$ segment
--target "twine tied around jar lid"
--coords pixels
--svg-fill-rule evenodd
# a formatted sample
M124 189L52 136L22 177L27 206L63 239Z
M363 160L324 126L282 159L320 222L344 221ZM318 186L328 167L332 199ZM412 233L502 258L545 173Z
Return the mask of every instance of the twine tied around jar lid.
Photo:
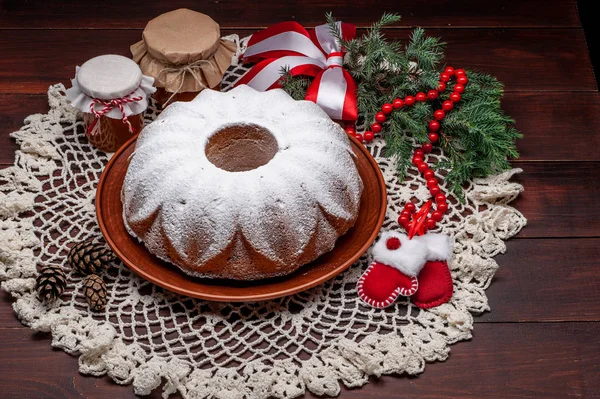
M237 49L237 45L231 41L220 38L220 26L207 15L187 9L178 9L159 16L148 22L142 35L142 40L130 46L134 61L138 63L143 73L156 78L156 86L163 88L170 93L176 94L182 92L199 92L206 88L213 88L219 85L224 73L231 64L233 56Z

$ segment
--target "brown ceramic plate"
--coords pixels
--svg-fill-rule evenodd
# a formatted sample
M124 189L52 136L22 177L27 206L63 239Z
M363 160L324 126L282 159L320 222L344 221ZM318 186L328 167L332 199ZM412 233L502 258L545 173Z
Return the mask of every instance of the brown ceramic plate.
M357 164L364 186L358 218L353 228L339 238L334 249L289 275L276 278L246 282L226 280L194 278L185 274L176 267L155 257L146 250L145 246L129 235L126 231L122 217L122 206L120 195L128 165L128 159L135 147L135 137L117 151L107 165L100 179L97 190L96 207L99 224L106 241L123 263L145 279L164 288L183 295L209 300L237 302L273 299L293 294L310 288L329 280L348 268L368 249L377 236L385 217L387 204L385 183L381 172L376 162L363 145L351 137L353 149L357 156Z

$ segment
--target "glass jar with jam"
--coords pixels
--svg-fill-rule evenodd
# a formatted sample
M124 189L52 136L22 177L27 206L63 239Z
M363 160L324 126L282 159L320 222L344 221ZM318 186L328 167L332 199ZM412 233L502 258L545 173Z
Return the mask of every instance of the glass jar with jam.
M75 77L72 81L72 87L67 90L66 95L71 104L83 113L83 123L89 142L97 148L106 152L114 152L122 145L142 129L144 125L144 119L143 115L148 105L148 96L155 92L153 85L154 79L143 75L138 65L130 59L119 55L102 55L86 61L81 67L77 67Z

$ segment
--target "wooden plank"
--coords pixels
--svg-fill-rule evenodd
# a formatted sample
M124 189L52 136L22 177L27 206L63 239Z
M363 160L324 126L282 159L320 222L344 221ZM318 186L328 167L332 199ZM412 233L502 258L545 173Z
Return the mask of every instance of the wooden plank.
M368 26L380 17L384 11L400 13L403 17L400 26L454 27L580 27L575 0L562 1L558 0L548 1L540 0L513 2L502 0L481 1L477 0L454 1L440 0L404 2L400 3L394 0L382 0L375 4L367 0L350 2L339 0L324 2L317 0L306 0L302 2L256 2L250 6L244 2L224 1L213 2L205 1L177 0L166 2L147 2L141 7L139 3L110 0L99 3L72 0L57 2L35 0L26 2L8 1L0 2L0 27L18 29L62 28L66 29L81 28L143 28L148 20L162 13L181 7L187 7L210 15L224 27L264 27L280 21L295 20L309 27L324 23L326 12L333 12L336 18L362 26Z
M495 75L506 84L507 91L596 91L597 89L587 51L584 36L580 29L431 29L427 32L434 36L441 36L448 45L447 57L449 63L458 66L481 70ZM49 85L59 82L67 83L74 73L74 66L98 54L113 53L129 56L129 45L140 39L140 30L83 30L75 32L71 30L55 30L51 31L37 30L4 30L0 36L0 46L3 50L3 56L0 60L0 93L45 93ZM388 30L388 37L404 39L411 33L410 29ZM238 31L241 35L250 34L254 30ZM55 51L61 51L58 58Z
M589 321L600 321L600 280L598 269L598 259L600 259L600 239L529 239L511 240L507 242L508 249L506 254L495 257L500 267L492 283L486 292L492 310L474 318L476 323L489 322ZM12 307L12 298L5 291L0 291L0 325L4 328L18 328L23 327L15 316Z
M525 191L511 204L528 218L528 226L517 235L518 238L559 237L598 237L600 233L600 202L596 199L600 198L600 175L597 171L600 166L600 162L551 162L531 163L514 161L514 167L521 167L525 172L514 179L524 185Z
M395 398L418 397L431 398L450 397L473 398L502 398L575 397L598 398L600 390L600 342L597 338L597 323L526 323L488 324L477 324L472 341L458 343L452 346L450 358L446 362L428 364L423 374L416 378L384 376L378 379L373 378L367 386L353 390L343 389L340 398ZM33 334L27 330L0 329L1 355L0 371L3 377L3 397L9 398L26 397L63 398L87 397L100 398L134 398L132 386L119 387L105 378L84 377L78 373L76 359L51 348L47 334ZM150 398L159 398L160 391L154 391ZM318 398L311 394L305 394L303 398Z
M600 281L598 270L598 259L600 259L600 239L595 238L587 239L530 239L508 240L506 254L495 257L499 265L499 269L486 293L492 310L475 318L475 322L568 321L600 321Z
M569 96L568 101L565 100L566 94L562 92L534 93L522 93L508 92L503 100L503 109L516 120L516 127L524 133L524 138L518 142L522 161L540 161L544 160L561 161L583 160L588 161L600 161L600 135L596 134L596 127L600 125L600 92L584 92ZM17 145L8 135L22 126L24 118L30 114L48 112L47 95L0 94L0 164L12 164Z

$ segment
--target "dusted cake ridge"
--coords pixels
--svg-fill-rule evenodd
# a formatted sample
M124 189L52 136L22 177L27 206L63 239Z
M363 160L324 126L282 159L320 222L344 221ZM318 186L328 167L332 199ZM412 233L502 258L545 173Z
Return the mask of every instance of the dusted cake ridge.
M358 173L347 134L314 103L294 100L281 90L258 92L246 86L240 86L226 93L205 90L191 103L175 103L168 107L155 122L145 128L140 135L126 175L122 193L125 225L129 233L143 242L151 253L180 267L184 272L198 276L251 280L288 274L333 248L335 241L353 225L357 217L363 185ZM245 171L228 171L217 166L207 158L207 147L228 129L244 135L244 127L269 133L276 140L276 151L270 160L260 166ZM244 138L257 145L257 137L251 135Z

